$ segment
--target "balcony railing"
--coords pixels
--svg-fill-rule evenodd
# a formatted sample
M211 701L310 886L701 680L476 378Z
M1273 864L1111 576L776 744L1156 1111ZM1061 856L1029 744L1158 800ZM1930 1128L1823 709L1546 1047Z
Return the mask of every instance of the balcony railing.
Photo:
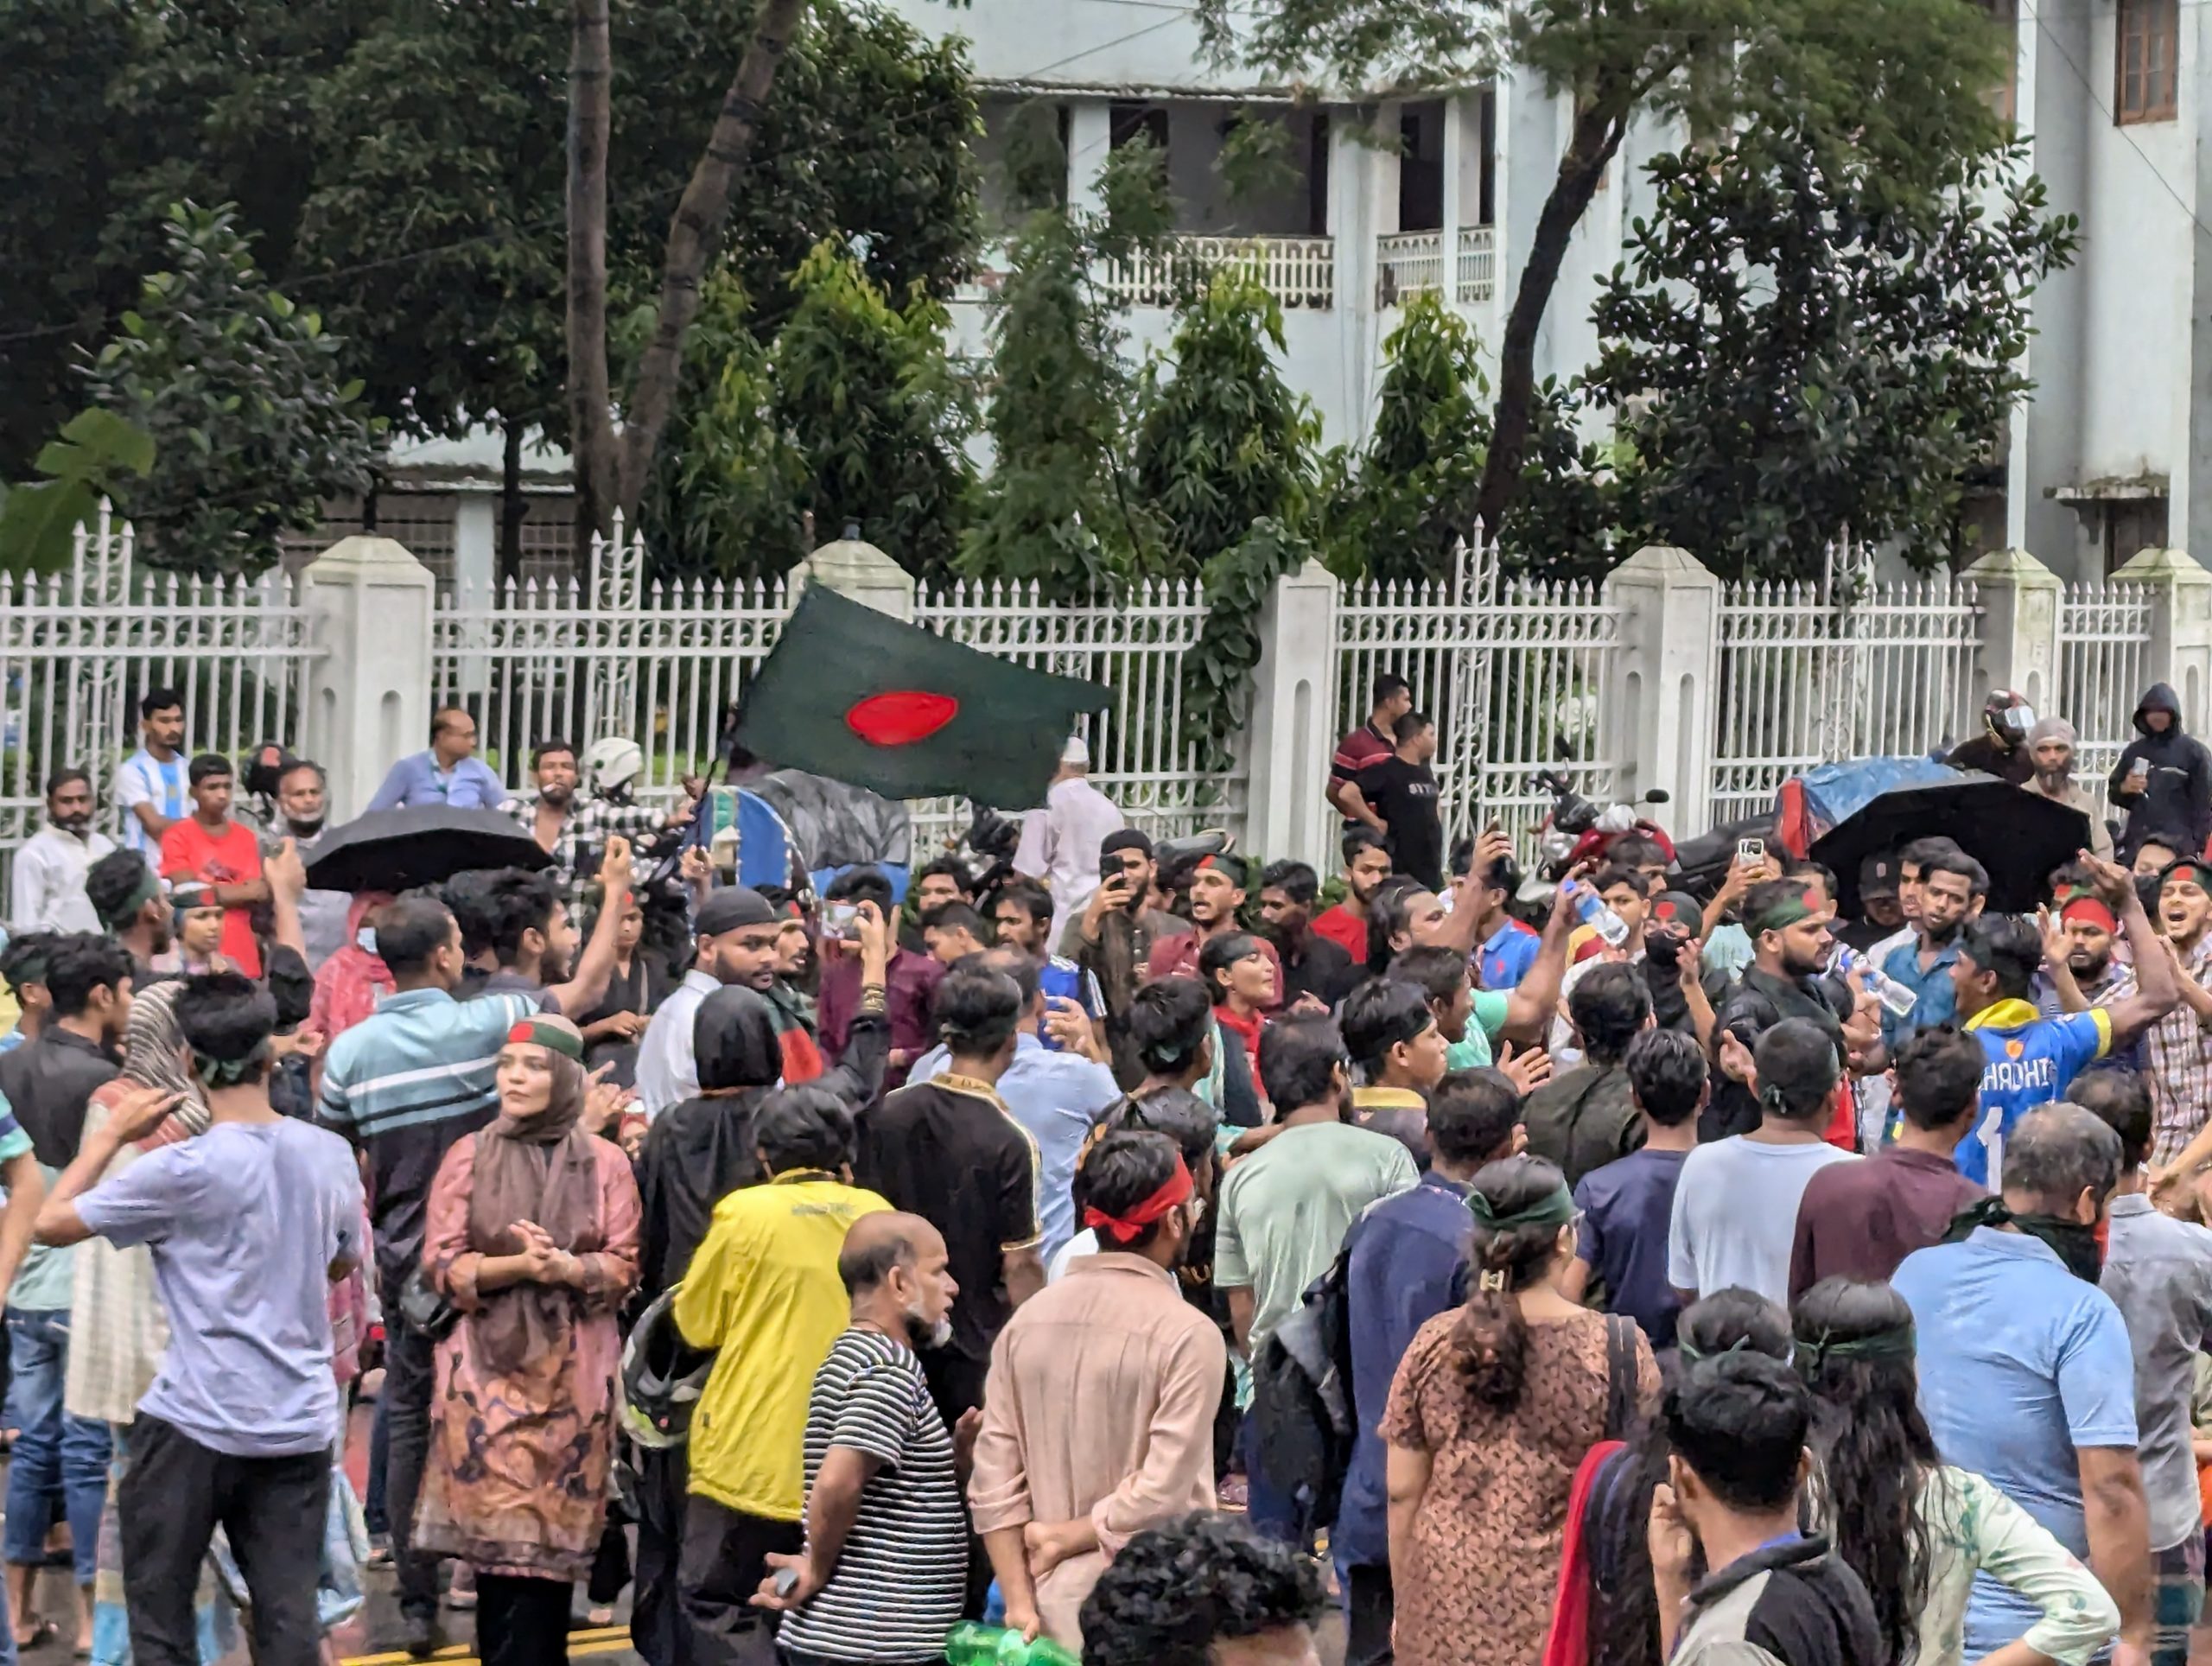
M1242 266L1252 271L1284 308L1328 308L1334 305L1335 249L1333 238L1241 238L1185 235L1171 238L1157 251L1108 267L1103 282L1112 292L1137 307L1173 306L1183 283L1223 267Z
M1495 293L1496 269L1496 232L1493 226L1460 227L1456 275L1456 298L1459 304L1466 305L1490 302Z
M1444 262L1442 233L1433 231L1386 234L1378 238L1376 250L1377 281L1377 307L1386 308L1401 304L1404 299L1416 293L1440 290L1444 285Z

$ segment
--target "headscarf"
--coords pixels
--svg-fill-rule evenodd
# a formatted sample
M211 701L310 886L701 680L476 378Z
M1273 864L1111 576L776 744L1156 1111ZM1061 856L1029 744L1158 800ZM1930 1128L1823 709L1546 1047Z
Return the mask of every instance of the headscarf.
M396 981L380 957L359 942L368 913L393 900L389 893L366 892L356 894L348 908L346 942L324 963L315 976L308 1023L329 1041L372 1014L380 996L396 990Z
M513 1026L508 1044L545 1047L552 1066L551 1092L544 1111L523 1118L503 1112L481 1135L476 1148L468 1215L470 1248L486 1256L514 1255L523 1248L513 1223L527 1218L543 1229L557 1248L581 1255L601 1248L594 1137L579 1126L588 1087L581 1032L565 1019L540 1013ZM501 1375L514 1372L531 1359L552 1359L566 1353L575 1308L575 1293L551 1285L519 1283L490 1294L470 1319L486 1364Z
M783 1063L775 1013L766 996L748 988L733 985L715 990L699 1005L693 1024L696 1075L701 1091L773 1087L783 1075Z

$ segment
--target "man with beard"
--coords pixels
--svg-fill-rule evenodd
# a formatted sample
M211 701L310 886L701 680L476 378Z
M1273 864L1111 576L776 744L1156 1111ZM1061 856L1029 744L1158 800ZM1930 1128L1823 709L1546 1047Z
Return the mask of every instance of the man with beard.
M2158 903L2164 962L2176 977L2182 1003L2152 1027L2146 1037L2149 1066L2145 1077L2154 1110L2151 1160L2154 1192L2193 1175L2212 1149L2212 1133L2205 1133L2212 1110L2212 867L2183 860L2171 866L2161 878ZM2139 978L2148 970L2138 965Z
M2042 718L2029 733L2028 747L2035 770L2025 789L2082 811L2088 821L2093 853L2107 861L2113 855L2111 831L2104 818L2102 805L2073 779L2077 737L2074 726L2063 718L2054 715Z
M64 769L48 779L46 796L47 824L17 851L13 868L10 919L15 930L97 933L102 926L86 892L86 875L91 866L116 849L105 836L90 830L93 805L90 775L81 769Z
M1700 1139L1707 1141L1749 1132L1761 1123L1760 1106L1746 1079L1749 1055L1763 1034L1784 1018L1805 1018L1827 1034L1840 1059L1878 1048L1879 1034L1871 996L1863 1014L1848 983L1822 972L1830 957L1829 927L1833 916L1818 888L1784 879L1762 881L1745 893L1741 912L1753 945L1753 958L1717 1017L1715 1034L1720 1075L1700 1122ZM1848 1105L1850 1096L1840 1084L1840 1097Z
M1332 1004L1345 994L1353 960L1342 946L1313 930L1312 908L1319 892L1319 878L1310 865L1291 860L1271 864L1262 875L1260 903L1263 936L1274 945L1281 969L1281 999L1287 1006L1308 995L1325 1005Z
M991 899L990 917L1000 946L1014 946L1039 963L1038 981L1049 1010L1058 1002L1072 1001L1095 1024L1103 1017L1104 1010L1096 979L1070 957L1046 953L1053 911L1053 900L1041 883L1017 877L1004 883ZM1043 1038L1048 1048L1058 1046L1049 1034Z
M1954 1014L1950 970L1958 957L1958 936L1968 920L1978 915L1989 889L1986 871L1970 855L1947 853L1929 857L1922 866L1914 941L1892 951L1879 968L1888 978L1912 990L1916 1000L1910 1011L1901 1015L1884 1008L1882 1027L1885 1047L1893 1054L1903 1040L1917 1030L1949 1021Z
M288 838L303 862L310 862L327 830L327 779L321 765L302 758L285 762L276 785L279 823L263 834L264 862ZM346 923L353 900L346 892L310 889L303 893L297 906L309 971L315 972L351 938Z
M1346 893L1344 900L1313 919L1313 932L1344 948L1353 963L1363 963L1367 957L1369 906L1376 891L1391 874L1391 862L1381 834L1361 823L1345 828L1341 843Z
M581 934L550 874L509 869L471 877L481 884L455 887L450 900L467 932L471 914L476 915L497 968L477 994L523 993L533 997L540 1011L556 1014L588 1012L603 995L615 963L620 925L620 892L600 911L590 941L579 951Z
M1239 917L1248 894L1250 868L1244 858L1225 853L1201 857L1188 873L1188 906L1192 930L1154 941L1145 966L1148 982L1172 976L1198 976L1199 956L1207 941L1217 936L1243 930ZM1273 944L1262 940L1260 947L1272 970L1277 992L1283 989L1282 968Z
M2136 990L2134 970L2113 952L2119 930L2117 917L2094 889L2086 887L2064 895L2055 918L2047 912L2039 917L2045 933L2045 965L2051 989L2040 1006L2041 1015L2047 1018L2113 1004ZM2142 1037L2116 1046L2091 1069L2117 1068L2139 1073L2146 1067L2148 1049Z
M1085 1225L1098 1233L1100 1251L1071 1262L1065 1277L1030 1299L1007 1322L993 1345L969 1498L1005 1601L1007 1625L1078 1648L1077 1613L1100 1574L1133 1535L1192 1510L1213 1509L1213 1422L1224 1383L1226 1351L1218 1326L1182 1298L1175 1274L1198 1227L1200 1211L1192 1173L1175 1141L1160 1132L1116 1131L1103 1136L1084 1160Z
M541 741L532 750L531 768L535 791L510 801L505 807L509 814L553 857L553 868L566 884L574 881L577 871L579 822L576 798L581 779L574 747L565 740Z
M86 874L86 892L105 930L132 955L134 987L142 989L156 976L151 969L155 957L168 951L172 944L173 906L151 868L137 851L115 850L92 865Z

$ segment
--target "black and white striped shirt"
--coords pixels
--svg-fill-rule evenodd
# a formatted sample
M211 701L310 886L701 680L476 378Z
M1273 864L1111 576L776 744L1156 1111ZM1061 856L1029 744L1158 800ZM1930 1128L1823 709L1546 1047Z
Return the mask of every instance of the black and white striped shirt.
M880 1333L855 1328L838 1337L813 1380L803 1447L809 1497L830 1447L851 1447L884 1464L862 1491L855 1519L829 1583L803 1608L785 1616L778 1635L780 1648L798 1654L842 1662L929 1662L941 1659L947 1635L960 1618L967 1565L967 1529L955 1472L953 1441L930 1396L919 1360L912 1350Z

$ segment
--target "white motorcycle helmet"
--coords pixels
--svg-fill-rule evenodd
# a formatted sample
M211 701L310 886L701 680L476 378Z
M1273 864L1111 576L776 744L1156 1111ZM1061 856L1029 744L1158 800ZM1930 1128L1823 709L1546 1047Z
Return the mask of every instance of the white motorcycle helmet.
M633 786L645 770L645 755L637 743L625 737L609 736L593 742L587 749L582 760L590 790L598 797L617 797Z

